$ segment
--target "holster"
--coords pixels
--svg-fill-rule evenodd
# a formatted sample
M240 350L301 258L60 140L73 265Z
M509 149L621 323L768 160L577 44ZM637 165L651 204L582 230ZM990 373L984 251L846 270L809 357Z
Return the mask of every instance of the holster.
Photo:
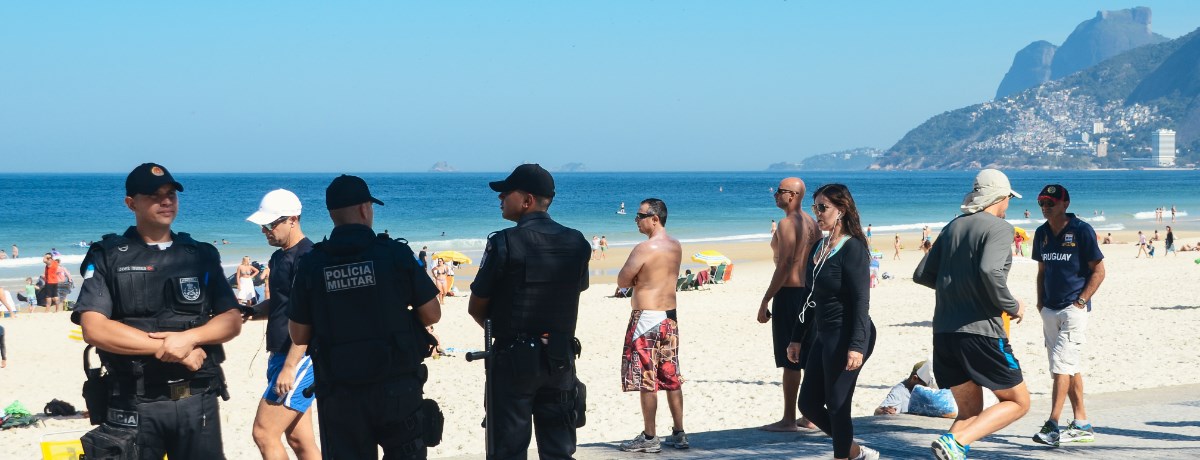
M85 349L83 355L83 362L86 379L83 385L82 392L86 407L89 412L89 420L92 425L99 425L104 422L107 415L112 388L111 377L105 374L100 367L94 368L90 366L89 352L94 348L89 344Z
M84 457L88 460L139 460L139 449L137 443L137 428L120 427L107 424L103 424L83 435L80 439L84 452Z
M431 399L424 399L419 410L422 420L422 441L426 447L434 447L440 444L442 439L444 423L444 416L437 402Z
M571 413L573 417L574 427L581 428L585 426L586 422L586 402L587 394L586 385L575 376L574 398L574 402Z
M551 334L548 339L548 343L546 346L546 356L548 361L551 374L557 374L565 371L570 370L576 342L574 338L561 334Z

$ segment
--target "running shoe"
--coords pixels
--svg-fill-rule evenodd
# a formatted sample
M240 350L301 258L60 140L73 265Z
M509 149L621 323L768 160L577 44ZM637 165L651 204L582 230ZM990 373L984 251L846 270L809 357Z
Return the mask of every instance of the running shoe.
M620 450L628 452L633 452L656 453L661 452L661 437L656 437L652 439L647 439L646 433L642 432L632 440L624 442L620 445Z
M1090 423L1084 426L1078 426L1074 420L1068 426L1061 434L1059 440L1060 443L1089 443L1094 442L1094 429Z
M859 446L860 450L860 454L852 460L879 460L880 456L879 452L873 449L860 445Z
M943 435L933 442L931 446L932 452L935 458L939 460L965 460L970 447L962 446L957 442L952 434L948 433Z
M670 445L677 449L688 449L690 446L686 432L672 430L672 435L669 436L662 442Z
M1058 425L1053 421L1047 420L1039 432L1032 436L1033 441L1039 443L1056 447L1059 446L1060 438L1061 434Z

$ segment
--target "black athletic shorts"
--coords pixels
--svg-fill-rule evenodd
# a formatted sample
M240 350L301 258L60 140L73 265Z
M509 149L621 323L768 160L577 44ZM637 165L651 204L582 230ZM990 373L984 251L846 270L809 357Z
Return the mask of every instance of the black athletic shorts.
M792 370L803 370L805 364L808 360L808 351L811 347L812 341L811 326L815 320L815 311L807 311L806 316L806 323L799 323L798 318L801 307L808 297L809 289L805 287L781 287L773 299L771 310L771 320L774 354L776 366ZM799 363L793 363L787 359L787 348L793 339L794 328L801 327L802 336L806 338L802 343Z
M59 297L59 284L55 283L47 283L40 289L44 292L43 296L46 298L55 298Z
M1022 371L1007 339L990 337L968 333L935 333L933 343L933 369L939 388L950 388L971 381L983 387L993 390L1009 389L1023 382Z

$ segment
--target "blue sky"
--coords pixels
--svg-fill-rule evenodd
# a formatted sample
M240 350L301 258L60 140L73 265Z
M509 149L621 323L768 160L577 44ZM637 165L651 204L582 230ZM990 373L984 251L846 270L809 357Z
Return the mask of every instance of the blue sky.
M577 161L594 170L759 170L776 161L795 161L812 154L862 146L886 148L930 116L991 98L1017 50L1038 39L1060 44L1077 24L1104 10L1151 6L1155 31L1173 39L1200 27L1200 1L1141 1L1137 3L1060 1L958 2L718 2L696 1L614 2L206 2L188 6L173 2L75 2L66 7L40 2L9 2L0 7L0 172L125 172L143 161L159 161L178 172L423 171L439 160L465 171L500 171L522 162L539 162L551 169Z

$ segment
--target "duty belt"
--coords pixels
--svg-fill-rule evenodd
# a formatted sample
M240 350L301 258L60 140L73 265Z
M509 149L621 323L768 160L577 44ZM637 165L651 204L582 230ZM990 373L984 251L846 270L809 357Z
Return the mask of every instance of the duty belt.
M158 400L178 400L185 399L192 396L206 394L215 387L214 384L217 383L217 379L211 378L200 378L174 382L151 384L146 384L138 391L122 392L122 394L135 395L142 398Z

